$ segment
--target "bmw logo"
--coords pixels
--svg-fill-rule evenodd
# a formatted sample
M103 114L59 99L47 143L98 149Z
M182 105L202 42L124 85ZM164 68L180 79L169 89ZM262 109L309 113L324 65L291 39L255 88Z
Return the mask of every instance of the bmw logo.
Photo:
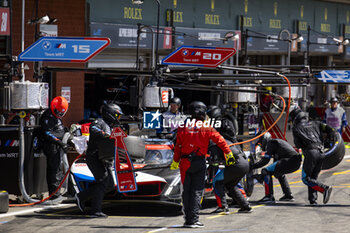
M182 55L184 56L188 56L189 54L189 52L186 48L184 51L183 49Z
M43 49L46 50L50 50L51 48L51 43L48 41L44 41L42 45Z

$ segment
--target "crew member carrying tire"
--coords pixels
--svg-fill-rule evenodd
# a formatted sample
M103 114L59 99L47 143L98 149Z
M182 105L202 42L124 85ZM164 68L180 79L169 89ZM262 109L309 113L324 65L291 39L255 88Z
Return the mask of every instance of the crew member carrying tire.
M294 143L297 148L301 148L303 153L305 157L303 165L302 174L302 180L304 184L308 186L308 198L311 205L317 205L317 192L323 193L323 203L326 204L329 200L332 189L332 187L324 184L317 180L319 174L321 170L324 158L324 154L323 137L322 133L326 133L330 137L335 137L335 130L331 127L319 121L309 121L307 116L300 108L296 108L290 112L290 118L293 122L293 126L292 131L293 131Z

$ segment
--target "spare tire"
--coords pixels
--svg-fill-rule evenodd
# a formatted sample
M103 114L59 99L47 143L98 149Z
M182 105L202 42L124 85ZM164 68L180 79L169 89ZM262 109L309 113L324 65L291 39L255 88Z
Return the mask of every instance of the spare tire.
M322 169L323 170L329 169L334 167L340 163L343 159L345 154L345 147L344 142L340 134L337 131L335 139L332 143L333 146L327 150L325 152L325 158L323 162Z
M254 188L254 175L258 174L257 173L257 169L251 169L242 179L242 184L247 196L249 197L252 195ZM255 154L251 153L250 154L246 155L250 161L251 159L253 164L256 162Z

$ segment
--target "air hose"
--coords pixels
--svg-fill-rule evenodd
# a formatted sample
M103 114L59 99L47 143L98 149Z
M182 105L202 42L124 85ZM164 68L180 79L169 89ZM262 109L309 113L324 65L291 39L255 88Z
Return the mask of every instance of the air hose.
M78 155L70 166L64 177L60 183L57 189L52 194L47 197L43 199L32 203L20 204L10 204L9 207L18 207L29 206L39 204L44 202L48 200L59 191L61 187L64 183L68 176L70 172L71 168L75 161L76 161L84 154L79 154L81 155ZM158 167L144 168L136 169L132 170L118 171L118 174L123 173L127 173L139 171L149 170L160 169L169 168L170 166L169 164L168 166Z
M242 144L250 142L255 140L259 138L265 134L265 133L269 131L275 126L282 116L284 112L285 108L285 101L283 97L278 95L278 97L282 100L283 104L283 108L281 112L281 113L276 120L266 131L259 135L255 137L245 141L239 142L234 143L229 145L229 147Z
M257 139L264 135L265 133L269 131L275 126L282 116L284 112L286 106L285 101L283 97L278 95L278 97L282 100L283 104L283 108L281 112L281 113L273 124L266 130L261 134L251 139L245 141L239 142L234 143L229 145L229 147L236 145L245 144L243 143L248 143ZM289 90L288 107L287 105L286 116L284 131L284 135L283 136L285 141L286 139L286 132L288 121L290 104L291 100L291 86L289 81L287 77L278 73L277 74L277 75L285 79L287 82Z
M286 111L286 117L285 121L284 134L283 134L285 141L286 139L286 133L288 121L289 113L291 98L291 86L289 81L288 78L283 75L282 75L278 73L277 74L277 75L285 79L287 82L289 90L289 94L288 105Z

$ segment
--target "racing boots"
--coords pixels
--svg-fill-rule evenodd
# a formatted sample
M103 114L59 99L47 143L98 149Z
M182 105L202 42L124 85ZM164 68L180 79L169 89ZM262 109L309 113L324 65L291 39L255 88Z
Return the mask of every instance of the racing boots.
M108 218L108 215L107 215L102 212L94 212L96 213L91 213L89 217L92 218Z
M275 203L275 199L273 195L268 195L262 198L262 199L257 202L267 204L274 203Z
M313 200L310 200L310 206L314 207L318 205L317 201Z
M279 201L290 201L291 202L295 200L293 196L290 194L291 195L286 195L286 194L280 198Z
M253 211L250 205L246 205L248 206L245 206L239 209L238 212L239 213L249 213L253 212Z
M81 212L85 213L85 203L79 198L78 194L75 194L75 197L76 203Z
M222 213L226 215L229 215L230 214L229 209L228 207L218 207L217 209L212 212L213 213Z
M198 228L204 227L204 224L198 221L195 223L193 224Z
M188 228L200 228L204 227L204 224L198 221L194 223L185 222L183 226L183 227Z
M325 204L328 203L332 190L332 188L333 187L329 186L324 190L323 195L324 195L323 199L323 203Z

